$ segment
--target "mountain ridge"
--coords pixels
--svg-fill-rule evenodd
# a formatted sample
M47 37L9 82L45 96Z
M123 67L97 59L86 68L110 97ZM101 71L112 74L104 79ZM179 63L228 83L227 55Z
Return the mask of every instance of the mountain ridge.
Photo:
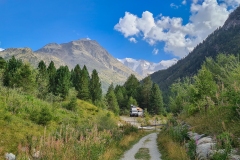
M116 84L123 84L130 75L134 74L139 80L143 78L135 72L125 66L104 49L97 41L83 39L79 39L81 40L72 41L65 43L60 44L54 43L50 43L35 51L33 51L29 48L9 48L4 50L0 52L0 56L5 59L9 59L13 56L26 62L32 63L35 68L41 60L44 60L48 65L52 59L56 67L62 66L63 65L67 65L71 69L75 67L78 63L82 68L85 64L90 73L93 69L97 70L102 83L103 90L106 91L108 87L111 83Z
M240 45L238 45L240 41L240 7L239 7L231 13L228 18L225 22L223 26L218 28L212 33L201 43L196 46L193 51L189 53L186 57L180 60L174 65L165 70L161 70L150 75L152 80L159 85L161 89L166 93L168 93L170 85L176 81L177 79L181 79L185 77L190 77L196 74L205 60L206 57L212 57L214 60L218 53L231 54L237 55L240 49Z

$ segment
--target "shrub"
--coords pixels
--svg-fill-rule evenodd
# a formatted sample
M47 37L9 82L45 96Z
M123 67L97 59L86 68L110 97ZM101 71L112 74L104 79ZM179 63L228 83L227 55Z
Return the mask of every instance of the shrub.
M44 125L47 125L52 119L52 115L48 107L45 107L41 109L40 114L39 112L38 124L46 126Z
M77 98L76 97L72 97L70 100L70 102L63 106L63 107L67 109L67 110L76 111L77 107Z

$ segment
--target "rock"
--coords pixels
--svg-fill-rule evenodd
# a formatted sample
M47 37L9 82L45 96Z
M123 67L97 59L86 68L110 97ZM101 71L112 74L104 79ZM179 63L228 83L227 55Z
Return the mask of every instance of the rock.
M5 159L8 160L16 160L16 156L14 154L10 153L6 153L5 155Z
M232 155L232 153L229 157L229 160L240 160L240 155Z
M197 142L197 145L200 145L206 143L213 143L213 141L211 137L202 137L204 138L200 138Z
M210 150L212 150L215 146L217 144L213 143L204 143L200 145L197 145L196 152L198 160L207 160L207 159L209 156Z
M200 134L196 133L195 133L191 131L187 133L190 139L192 139L196 141L205 136L205 134L198 135Z

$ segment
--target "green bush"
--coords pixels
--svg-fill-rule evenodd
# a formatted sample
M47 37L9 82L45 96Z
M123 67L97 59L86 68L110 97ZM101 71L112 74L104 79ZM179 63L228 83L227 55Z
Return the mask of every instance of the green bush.
M192 140L189 140L188 144L188 148L187 153L191 160L195 160L196 156L196 144L195 140L191 139Z
M46 126L44 125L46 125L51 121L53 117L48 107L43 107L45 108L42 108L39 114L38 123L38 124Z
M73 97L69 100L71 101L63 106L63 107L67 109L67 110L76 111L77 109L77 98L75 97Z

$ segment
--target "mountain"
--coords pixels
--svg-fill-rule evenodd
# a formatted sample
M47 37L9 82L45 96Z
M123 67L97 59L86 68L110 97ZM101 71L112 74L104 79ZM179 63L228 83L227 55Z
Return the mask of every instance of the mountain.
M230 14L228 19L225 22L223 26L217 29L211 34L201 43L196 46L193 51L189 53L186 57L180 60L174 65L167 69L156 72L151 75L151 79L158 84L163 92L167 93L171 84L179 78L188 77L195 75L205 60L206 57L211 57L214 59L219 53L230 54L238 55L240 50L240 7L239 7Z
M0 56L6 59L10 59L13 55L17 58L19 58L32 64L36 67L40 60L44 60L46 62L47 66L52 59L56 67L58 67L61 65L67 65L71 69L75 67L78 63L82 68L85 64L90 74L94 68L98 71L102 84L103 90L106 91L108 87L111 83L120 84L124 83L130 74L134 74L137 78L141 79L142 77L124 65L112 56L101 46L96 41L92 40L84 39L73 41L61 44L53 43L48 44L34 52L29 48L12 48L6 49L0 52Z
M165 69L178 62L176 58L169 60L163 60L158 63L155 63L144 60L137 60L130 58L126 58L124 59L117 59L126 66L130 68L134 71L138 73L140 75L144 77L145 77L159 70Z

